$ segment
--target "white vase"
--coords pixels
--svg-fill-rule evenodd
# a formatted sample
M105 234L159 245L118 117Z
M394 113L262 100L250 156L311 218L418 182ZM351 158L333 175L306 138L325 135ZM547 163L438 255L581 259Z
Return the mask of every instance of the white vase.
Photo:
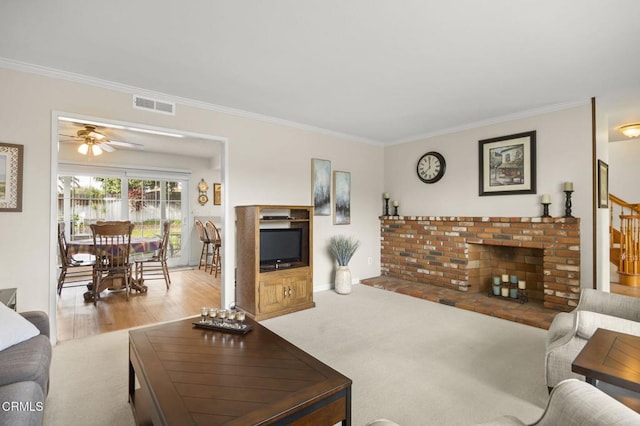
M348 266L338 266L335 276L335 291L339 294L350 294L352 285L351 280L351 275Z

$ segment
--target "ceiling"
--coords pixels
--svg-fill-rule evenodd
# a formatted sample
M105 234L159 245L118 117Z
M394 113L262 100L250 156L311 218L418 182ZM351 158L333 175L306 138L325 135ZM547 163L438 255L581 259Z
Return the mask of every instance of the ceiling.
M568 105L587 103L591 97L608 100L612 107L616 98L640 87L640 56L636 54L640 40L640 0L486 0L406 0L399 2L384 0L273 0L269 1L193 0L184 2L151 0L94 2L78 0L3 0L0 4L0 58L68 72L247 113L256 114L324 129L375 143L396 143ZM625 103L627 110L614 113L640 122L640 97Z

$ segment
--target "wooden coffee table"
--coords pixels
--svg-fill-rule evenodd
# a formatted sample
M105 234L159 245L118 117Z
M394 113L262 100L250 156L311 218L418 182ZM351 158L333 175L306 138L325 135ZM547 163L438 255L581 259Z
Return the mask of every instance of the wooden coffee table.
M598 380L635 392L640 393L640 337L598 328L572 364L572 371L585 376L587 382L596 385ZM636 411L640 411L640 399L626 396L618 399Z
M318 425L351 424L351 387L352 381L251 319L246 320L254 329L243 335L193 328L195 318L130 331L129 399L137 424L172 425L258 425L277 424Z

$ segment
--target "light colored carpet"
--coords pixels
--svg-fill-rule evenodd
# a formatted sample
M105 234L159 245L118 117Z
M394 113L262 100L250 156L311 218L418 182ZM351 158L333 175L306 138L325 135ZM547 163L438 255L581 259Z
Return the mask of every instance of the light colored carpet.
M544 380L544 330L362 285L354 285L351 295L339 295L330 290L314 294L317 307L264 321L262 324L353 380L352 399L353 425L360 425L377 418L387 418L403 426L444 425L467 425L485 421L507 413L530 423L540 416L547 399L547 392ZM45 425L128 425L134 422L127 401L128 355L128 331L119 331L83 339L62 342L55 347L51 375L51 389L46 403Z

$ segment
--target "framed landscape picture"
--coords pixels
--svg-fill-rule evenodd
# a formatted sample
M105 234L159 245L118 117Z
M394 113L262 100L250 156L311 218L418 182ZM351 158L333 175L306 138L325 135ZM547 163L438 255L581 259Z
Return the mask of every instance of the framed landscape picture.
M22 212L22 189L23 167L23 145L0 143L0 212Z
M603 162L602 160L598 160L598 208L609 208L608 174L608 164Z
M338 225L343 224L350 224L350 199L351 177L350 172L336 171L334 173L334 196L335 200L334 205L334 224Z
M530 131L522 133L482 140L479 141L479 196L500 195L529 194L536 194L536 131Z
M331 216L331 163L329 160L317 159L312 159L311 162L312 198L313 196L314 215L319 216Z

